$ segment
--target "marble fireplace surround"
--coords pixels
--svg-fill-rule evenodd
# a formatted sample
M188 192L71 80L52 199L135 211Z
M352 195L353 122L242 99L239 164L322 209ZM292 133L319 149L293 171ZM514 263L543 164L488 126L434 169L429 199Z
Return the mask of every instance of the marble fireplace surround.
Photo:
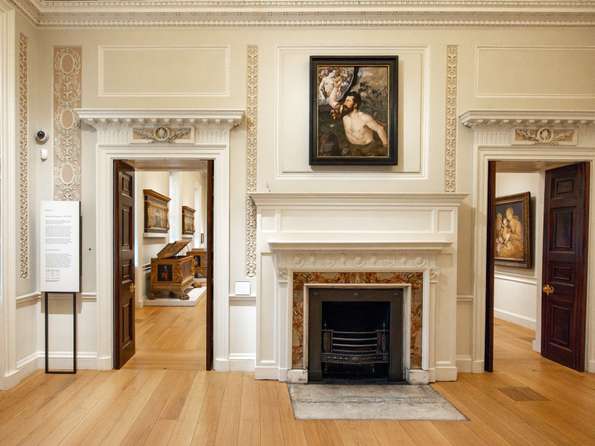
M423 302L423 272L294 272L292 279L293 300L292 305L292 375L296 377L303 376L308 369L308 324L309 290L315 288L403 288L403 362L405 370L405 377L410 380L411 370L418 370L422 368L422 336Z
M406 380L413 383L456 380L457 252L458 208L465 195L459 194L391 193L251 193L257 209L257 341L255 375L256 379L271 379L293 382L307 382L307 311L308 289L315 287L375 287L404 288L405 310L409 316L404 325L403 361Z

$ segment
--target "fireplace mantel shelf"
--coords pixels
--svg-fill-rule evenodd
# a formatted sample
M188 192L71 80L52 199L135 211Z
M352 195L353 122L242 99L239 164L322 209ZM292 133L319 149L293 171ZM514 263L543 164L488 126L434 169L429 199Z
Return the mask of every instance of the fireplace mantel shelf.
M256 192L249 195L258 207L264 206L285 207L309 205L314 206L350 205L365 206L401 206L405 204L412 206L420 205L425 206L431 205L442 206L459 206L468 194L454 193L382 193L350 192L346 193L336 192L286 193Z
M304 240L269 240L269 245L272 251L341 251L393 251L397 250L406 251L443 251L452 246L452 241L411 241L391 241L385 242L344 240L346 241L326 241Z

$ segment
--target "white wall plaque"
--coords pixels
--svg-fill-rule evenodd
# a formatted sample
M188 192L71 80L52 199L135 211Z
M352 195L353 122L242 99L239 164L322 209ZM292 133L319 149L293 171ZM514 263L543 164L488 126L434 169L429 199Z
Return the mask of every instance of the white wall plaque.
M80 201L42 201L41 205L40 238L40 292L80 292Z
M251 283L248 281L236 281L235 284L235 295L238 296L250 296L251 292Z

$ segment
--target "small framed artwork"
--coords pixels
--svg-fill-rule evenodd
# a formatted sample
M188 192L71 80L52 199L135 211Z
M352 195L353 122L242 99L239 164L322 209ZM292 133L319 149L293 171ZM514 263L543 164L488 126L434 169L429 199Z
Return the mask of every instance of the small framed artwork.
M182 231L183 235L193 235L195 231L194 222L194 218L195 210L187 206L182 206Z
M145 235L157 234L166 235L169 229L168 204L170 198L151 189L143 189L144 201L144 229Z
M530 192L500 197L496 197L496 205L494 227L495 244L494 247L494 260L497 265L512 266L524 268L532 268L532 260L531 199Z
M397 112L398 56L372 56L368 57L336 56L310 56L310 165L397 165Z

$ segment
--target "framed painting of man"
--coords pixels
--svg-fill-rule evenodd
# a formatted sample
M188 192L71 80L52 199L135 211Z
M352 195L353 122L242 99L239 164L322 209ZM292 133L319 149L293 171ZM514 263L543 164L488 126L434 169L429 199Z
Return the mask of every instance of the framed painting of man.
M494 260L497 265L512 266L527 268L532 268L532 257L531 202L530 192L500 197L496 197L496 205L494 227Z
M310 56L310 165L397 165L397 120L398 56Z

